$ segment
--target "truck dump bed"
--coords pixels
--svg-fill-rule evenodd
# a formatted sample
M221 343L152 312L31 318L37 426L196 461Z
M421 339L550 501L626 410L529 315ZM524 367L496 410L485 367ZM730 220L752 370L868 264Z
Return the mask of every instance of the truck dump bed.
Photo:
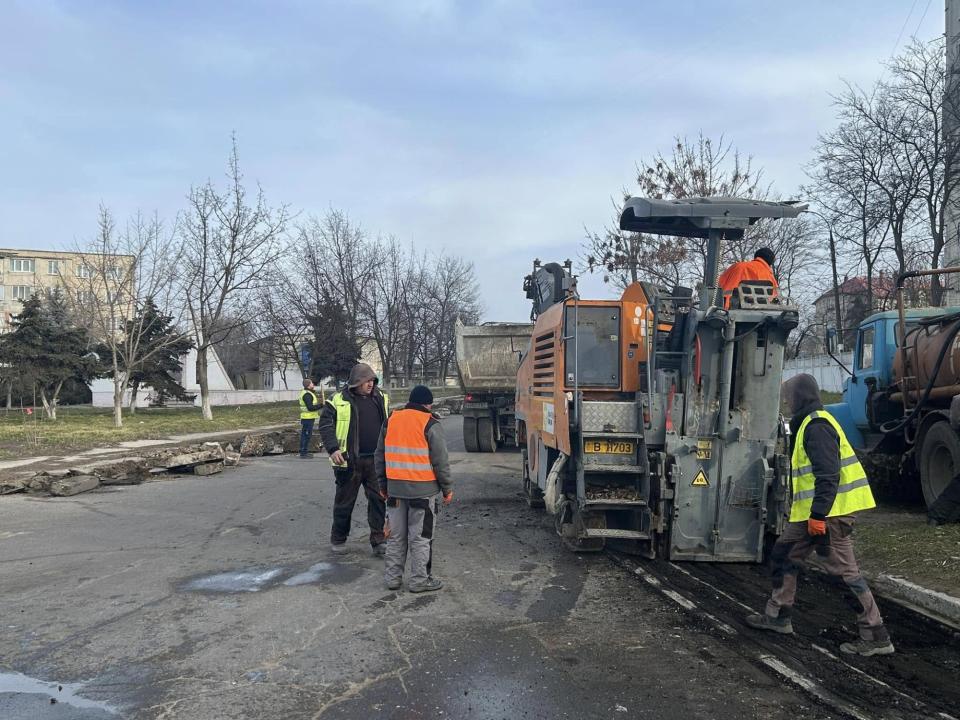
M461 383L466 393L514 393L520 354L527 349L533 328L533 324L491 322L476 326L466 326L458 323L456 327L456 356Z

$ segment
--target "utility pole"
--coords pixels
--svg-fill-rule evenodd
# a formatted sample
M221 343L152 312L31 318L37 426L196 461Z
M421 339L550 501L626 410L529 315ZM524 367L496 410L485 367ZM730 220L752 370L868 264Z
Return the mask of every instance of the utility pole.
M951 147L960 132L960 119L958 112L960 105L960 59L960 0L945 0L946 73L943 112L944 143L947 148ZM960 189L954 189L945 207L945 238L943 267L960 266ZM958 274L945 276L945 283L947 287L946 304L950 306L960 305L960 287L958 287ZM953 181L948 180L945 186L948 190L957 187L956 177L960 170L957 160L950 162L949 158L957 154L948 152L948 162L945 170L949 178L954 177Z

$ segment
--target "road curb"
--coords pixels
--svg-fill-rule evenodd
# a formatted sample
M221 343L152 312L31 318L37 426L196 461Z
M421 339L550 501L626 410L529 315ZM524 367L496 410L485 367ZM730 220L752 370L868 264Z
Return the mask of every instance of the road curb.
M884 574L878 574L869 579L871 584L880 596L907 606L940 622L960 630L960 598L923 587L901 577Z

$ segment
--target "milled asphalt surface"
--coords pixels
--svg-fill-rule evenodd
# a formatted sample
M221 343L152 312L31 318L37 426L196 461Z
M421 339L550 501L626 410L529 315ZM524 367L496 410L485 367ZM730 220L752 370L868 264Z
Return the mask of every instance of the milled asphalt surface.
M0 718L615 718L827 718L838 717L735 652L729 643L682 620L678 607L602 555L574 555L563 549L547 516L526 507L519 494L519 455L467 455L460 440L460 417L444 420L455 462L456 500L438 522L435 571L447 584L439 593L420 595L384 590L381 561L370 555L364 531L364 499L359 501L348 555L332 556L327 546L333 489L332 474L324 457L305 462L289 455L251 460L220 475L152 481L140 486L107 488L71 498L3 497L0 505ZM56 705L36 682L69 683ZM83 708L68 704L68 692L103 705Z

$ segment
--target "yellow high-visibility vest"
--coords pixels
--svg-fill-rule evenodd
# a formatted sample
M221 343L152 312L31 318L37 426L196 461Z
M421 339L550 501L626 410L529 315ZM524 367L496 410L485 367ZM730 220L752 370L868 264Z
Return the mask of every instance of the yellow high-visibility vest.
M336 436L340 449L346 454L349 450L347 446L352 409L350 401L343 397L343 392L341 391L332 396L329 402L337 412L335 431ZM384 403L385 419L389 414L389 396L385 393L381 393L383 398ZM331 456L331 464L335 467L342 467L342 465L336 465Z
M319 418L319 409L311 411L307 409L307 405L305 401L306 394L312 395L314 399L313 405L318 406L318 396L311 390L305 389L299 394L300 416L300 420L311 419L315 420Z
M815 480L810 459L804 447L805 430L811 421L819 418L827 420L837 432L840 443L840 480L836 496L828 517L847 515L876 506L866 473L846 437L840 425L831 414L822 409L809 414L800 425L796 438L791 463L792 489L792 502L789 520L793 522L802 522L809 519L815 492Z

